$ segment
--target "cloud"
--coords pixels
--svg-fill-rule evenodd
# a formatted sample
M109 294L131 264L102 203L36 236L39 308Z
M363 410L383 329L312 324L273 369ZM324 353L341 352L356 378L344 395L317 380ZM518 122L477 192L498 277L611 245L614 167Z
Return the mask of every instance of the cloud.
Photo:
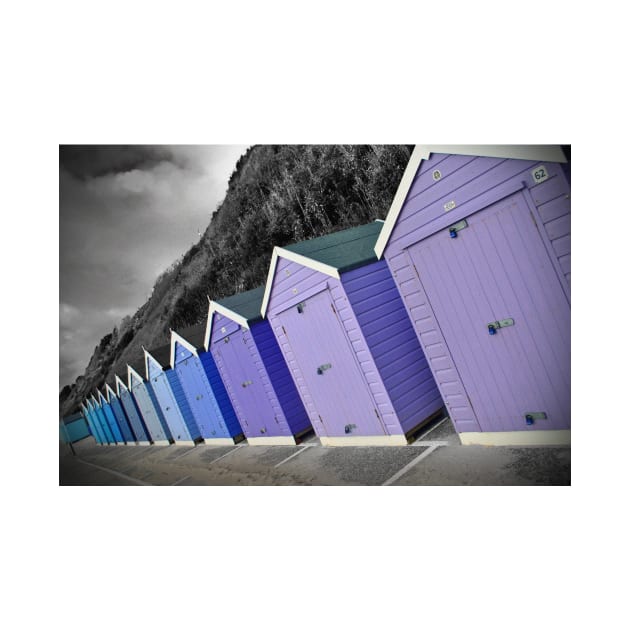
M60 147L60 369L61 386L82 373L95 346L125 315L131 314L146 300L158 275L197 241L226 192L229 178L246 146L196 146L138 147Z

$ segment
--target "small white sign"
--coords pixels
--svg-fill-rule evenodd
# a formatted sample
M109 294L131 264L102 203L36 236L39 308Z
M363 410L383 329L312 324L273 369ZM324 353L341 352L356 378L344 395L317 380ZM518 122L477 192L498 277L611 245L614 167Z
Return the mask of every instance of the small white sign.
M534 182L537 184L542 182L549 178L549 174L546 170L545 166L541 165L531 171L531 175Z
M455 208L456 206L456 202L453 200L451 200L444 204L444 210L447 212Z
M221 327L221 331L222 333L226 333L226 327Z

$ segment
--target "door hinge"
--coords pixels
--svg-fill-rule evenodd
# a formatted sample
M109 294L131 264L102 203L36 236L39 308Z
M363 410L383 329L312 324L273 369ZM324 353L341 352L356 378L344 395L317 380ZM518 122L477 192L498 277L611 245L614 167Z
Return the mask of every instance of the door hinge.
M286 336L286 331L284 327L285 326L281 326L282 330L284 335Z
M331 302L331 308L334 314L335 313L336 315L336 311L334 306Z

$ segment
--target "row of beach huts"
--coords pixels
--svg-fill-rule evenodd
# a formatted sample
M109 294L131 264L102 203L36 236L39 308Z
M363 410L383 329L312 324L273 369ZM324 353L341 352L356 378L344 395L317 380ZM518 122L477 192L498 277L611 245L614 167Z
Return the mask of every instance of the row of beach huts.
M273 250L267 285L210 303L206 323L171 333L170 344L150 349L81 405L81 413L63 420L61 437L70 443L90 432L98 444L232 444L246 438L249 444L295 444L313 430L324 446L359 445L405 445L421 426L442 414L448 415L463 444L570 444L570 162L561 146L448 146L416 146L386 219Z

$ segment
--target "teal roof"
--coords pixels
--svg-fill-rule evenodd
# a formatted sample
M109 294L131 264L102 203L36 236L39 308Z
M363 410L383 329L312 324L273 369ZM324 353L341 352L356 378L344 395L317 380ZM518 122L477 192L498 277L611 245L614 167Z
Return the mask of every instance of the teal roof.
M335 268L341 273L378 260L374 251L374 247L383 226L383 221L375 221L369 224L336 232L325 236L285 246L282 248Z
M261 310L265 286L261 286L254 289L224 298L215 301L225 308L245 318L249 324L262 319Z

